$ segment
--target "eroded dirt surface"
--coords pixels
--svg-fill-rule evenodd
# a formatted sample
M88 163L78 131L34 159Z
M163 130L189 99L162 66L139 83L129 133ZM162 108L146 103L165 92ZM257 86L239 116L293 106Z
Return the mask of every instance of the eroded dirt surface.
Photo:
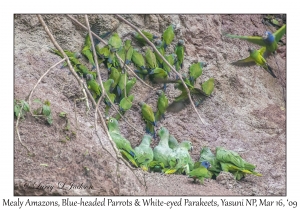
M47 125L43 119L37 119L29 115L19 125L21 139L36 156L29 156L15 134L14 164L15 195L286 195L286 137L285 86L286 59L285 46L280 46L276 57L279 69L273 57L267 59L279 79L275 79L258 66L245 67L233 66L229 63L249 56L248 46L259 48L244 41L223 37L222 33L227 32L244 35L261 35L267 30L276 31L274 27L269 28L261 23L262 15L122 15L139 28L148 30L160 36L165 28L172 23L176 25L175 38L167 52L172 52L179 38L185 40L185 56L183 72L187 72L191 62L204 61L208 63L197 83L203 82L211 77L215 78L216 85L212 96L196 109L209 125L203 125L190 106L175 114L166 112L166 119L159 122L157 129L164 125L180 141L189 139L193 144L192 158L197 162L202 146L209 146L214 153L217 145L236 151L246 160L256 165L262 177L248 176L240 181L235 181L230 174L223 173L217 180L206 180L204 185L196 184L183 175L164 175L156 173L148 173L137 170L133 172L122 163L118 164L113 157L104 150L94 130L94 110L92 106L88 116L85 112L85 102L77 101L75 111L74 100L83 96L79 86L67 68L55 67L42 81L35 90L32 99L50 100L53 117L53 126ZM44 72L61 59L48 51L50 47L54 47L35 15L15 15L15 76L14 99L24 99ZM63 15L42 15L45 21L62 48L74 51L80 51L84 42L85 31ZM138 101L145 101L156 110L157 95L138 81L133 90L135 97L134 105L124 116L139 130L144 132L144 122L142 121ZM126 36L132 29L111 15L89 15L91 24L99 21L103 32L115 30L122 36ZM120 121L121 131L134 147L141 141L142 135L136 132L124 122ZM107 137L99 121L98 126L98 134L104 146L115 156ZM180 93L169 83L166 93L170 102ZM65 120L57 115L61 112L67 112L71 131L64 131ZM93 186L93 189L76 189L66 190L73 183ZM50 186L55 186L51 189L33 189L33 183ZM85 24L84 15L74 15L81 23ZM105 67L101 66L102 78L107 79ZM65 189L58 189L58 182L65 183ZM32 109L37 108L37 104L32 102ZM73 130L74 134L66 140ZM31 187L25 187L27 182ZM157 88L161 85L152 85ZM157 141L151 144L156 146ZM282 40L286 42L285 35ZM146 182L147 188L143 187Z

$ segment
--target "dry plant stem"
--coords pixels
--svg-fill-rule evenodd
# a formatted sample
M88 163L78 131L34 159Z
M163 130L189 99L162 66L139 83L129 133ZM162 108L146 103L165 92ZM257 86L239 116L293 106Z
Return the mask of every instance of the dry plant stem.
M120 20L124 22L130 26L138 32L146 41L153 49L159 56L163 61L167 63L167 64L172 70L172 71L176 73L176 74L180 79L186 90L188 94L189 99L194 109L194 110L197 114L203 124L207 124L201 117L196 108L192 100L189 89L188 88L182 78L180 74L174 69L172 65L170 65L168 61L164 58L156 48L154 44L148 40L148 38L135 26L125 19L119 15L116 14L116 17Z
M117 58L121 60L124 64L127 69L129 69L132 74L143 84L149 88L153 90L157 90L156 89L149 85L145 82L139 77L138 77L132 69L127 65L125 63L120 57L118 54L116 54ZM70 15L67 15L67 17L68 17L83 28L87 30L88 30L88 28L82 24ZM107 45L107 42L101 38L96 34L92 32L91 32L95 37L106 45Z
M28 97L29 110L32 116L37 117L42 116L44 115L34 115L31 110L30 108L31 106L31 99L33 92L37 86L41 81L49 72L50 70L59 64L65 61L67 59L65 58L61 60L49 68L39 79L31 91Z
M30 156L31 154L31 153L27 146L23 143L20 136L18 127L21 114L22 111L24 106L24 104L23 102L19 113L17 119L16 126L16 130L18 137L19 140L21 144L24 148L26 148L27 151Z

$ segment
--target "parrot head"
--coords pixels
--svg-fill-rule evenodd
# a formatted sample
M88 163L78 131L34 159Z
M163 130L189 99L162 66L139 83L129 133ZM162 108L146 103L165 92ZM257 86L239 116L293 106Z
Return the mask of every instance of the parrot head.
M251 48L248 48L248 51L251 55L255 50Z
M207 66L207 63L205 62L200 62L200 67L202 68Z
M143 102L138 102L138 105L142 107L145 103Z
M163 43L162 42L161 40L157 40L153 43L157 46L159 46Z
M268 44L270 44L274 42L275 38L273 34L271 32L267 31L266 31L264 35L262 37L264 41Z
M75 58L82 58L82 57L81 53L77 52L75 54Z
M207 161L203 161L202 160L201 165L205 167L206 169L210 167L210 163Z
M150 146L151 140L152 140L152 136L151 136L147 134L146 133L143 137L142 142L145 143Z
M173 31L176 29L176 25L175 24L171 24Z
M180 146L186 148L188 150L192 151L193 147L191 142L189 141L184 141L180 143Z
M184 40L180 39L178 42L178 45L181 46L185 44Z
M115 130L119 131L118 122L115 118L109 118L107 123L108 125L109 132L110 131Z
M86 75L86 80L89 81L94 79L93 75L89 74Z
M169 131L164 127L160 127L162 128L158 131L158 135L161 137L165 135L168 135L169 133Z
M160 96L161 95L164 93L162 90L159 90L155 93Z

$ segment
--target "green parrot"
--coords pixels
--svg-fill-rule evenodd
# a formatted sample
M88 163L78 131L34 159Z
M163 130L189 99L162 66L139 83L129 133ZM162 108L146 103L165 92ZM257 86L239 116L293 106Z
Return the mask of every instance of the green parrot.
M272 53L276 52L277 48L278 48L278 44L277 44L282 37L286 32L286 25L284 25L274 33L272 34L270 31L266 31L264 35L265 36L259 37L261 36L241 36L229 34L226 34L226 36L232 38L236 38L248 41L249 42L259 45L263 47L266 47L266 52L268 53Z
M169 135L169 131L164 127L162 127L158 132L158 134L160 138L160 140L157 146L153 148L154 160L163 163L164 167L169 167L170 165L170 156L172 152L173 152L171 148L169 148L168 143ZM174 166L176 164L175 162Z
M176 57L175 58L175 54L171 54L169 55L165 55L164 57L170 64L172 66L174 65ZM166 62L163 62L163 68L168 74L169 75L170 75L171 69L167 64Z
M86 78L87 74L91 74L94 78L95 80L97 76L97 73L93 71L91 71L84 65L80 63L79 63L74 66L74 70L81 75L83 75L84 78L85 76Z
M162 162L153 160L153 161L150 162L148 166L148 168L151 170L149 171L158 172L162 172L165 168L163 163Z
M149 78L152 82L156 83L160 83L162 81L166 80L168 76L167 72L164 69L160 68L156 67L158 68L153 69L149 74ZM165 92L166 89L166 84L165 82L163 88Z
M207 96L211 95L212 91L213 93L214 87L214 78L209 78L208 80L201 84L201 86L203 91Z
M195 163L194 168L188 175L189 175L189 178L193 178L195 183L197 178L199 180L201 184L204 184L204 178L211 178L211 176L208 170L209 166L210 168L210 163L208 161L205 161L201 162L201 164L198 162Z
M105 116L108 116L108 112L111 106L111 102L114 103L116 97L115 94L111 93L112 89L112 85L114 84L114 80L112 79L108 79L107 81L103 82L103 85L105 90L108 97L107 99L106 97L104 101L106 105L105 110ZM110 98L110 102L109 100ZM101 87L100 88L101 90Z
M170 169L165 172L167 174L175 173L181 174L184 172L186 173L184 174L189 174L191 169L193 171L194 163L189 153L190 150L192 150L192 143L189 141L183 141L177 147L173 149L173 153L171 153L171 159L176 159L176 163L175 167Z
M117 87L117 90L118 96L122 98L121 96L124 91L124 90L126 87L126 85L128 81L128 77L127 73L122 73L121 72L120 77ZM128 95L130 95L127 92L125 93Z
M137 67L141 68L143 71L145 68L145 61L143 55L136 50L138 49L134 49L133 52L131 60L132 60L132 61L135 65Z
M256 50L249 48L248 50L250 54L250 56L244 59L239 60L235 62L233 62L230 64L237 65L250 65L255 64L262 67L270 74L275 78L277 78L276 77L272 69L267 63L264 57L263 56L265 52L266 48L267 47L263 47L258 50Z
M132 103L134 99L134 95L130 95L127 97L122 98L122 99L119 104L120 113L123 115L124 115L126 111L130 109L132 107ZM119 114L117 114L116 118L118 121L121 117L121 115Z
M151 48L147 48L145 54L145 58L148 69L151 70L155 69L157 67L157 63L155 55L150 49Z
M142 116L143 118L146 122L146 133L148 133L152 135L155 139L155 133L154 126L156 126L156 122L154 114L152 108L147 104L143 102L142 102L137 103L141 106Z
M160 41L162 40L157 40L155 43L156 48L160 53L163 57L165 54L164 42ZM158 66L161 68L163 67L163 59L160 57L158 55L155 51L154 54L155 54Z
M246 175L244 174L252 174L258 176L262 176L261 174L254 171L256 167L252 164L249 163L240 157L239 154L233 151L227 150L221 147L217 147L216 150L216 159L220 162L222 170L224 171L228 171L234 174L234 175L236 179L240 179Z
M96 45L95 50L99 58L100 57L102 59L107 59L109 57L110 53L109 46L107 45L101 48L100 47L99 45Z
M93 96L93 97L95 100L101 96L101 89L99 84L98 84L93 76L94 75L88 74L87 73L86 78L87 86L88 88L91 92Z
M168 144L171 149L174 149L178 147L179 145L179 144L176 138L172 135L170 135L168 140Z
M82 54L87 58L92 65L94 70L95 66L95 64L92 51L92 45L89 34L87 34L85 38L85 42L82 50L81 53Z
M170 45L174 38L175 34L174 35L175 25L172 24L163 32L163 36L164 46L165 49L168 45Z
M113 33L108 42L108 45L111 52L115 52L119 50L120 49L122 45L122 41L117 33Z
M124 47L121 47L117 52L117 53L121 59L125 62L126 58L125 60L126 56L126 52ZM121 61L117 58L116 58L118 66L121 67L122 67L122 61Z
M154 157L153 151L150 145L152 138L151 136L146 134L147 135L144 135L140 145L134 148L135 154L135 159L138 164L144 171L148 171L148 166L151 161L153 161L153 157Z
M133 32L133 35L140 44L145 45L146 45L147 42L146 41L139 33L135 32ZM143 30L141 31L149 40L150 41L152 42L154 38L155 39L158 38L158 37L146 31Z
M189 69L190 78L189 79L191 84L194 85L195 82L198 77L202 75L202 71L203 67L205 67L208 65L204 62L197 62L199 63L195 63L190 66Z
M81 63L79 61L78 58L80 58L83 56L78 52L73 52L66 50L64 50L64 51L68 57L72 65L74 66ZM49 47L50 48L50 52L55 54L61 57L62 58L64 58L62 54L56 49ZM66 67L67 66L67 62L64 62L62 66L62 67Z
M124 44L125 51L126 53L125 60L125 64L127 65L131 63L133 52L133 47L131 45L131 40L126 40Z
M162 90L158 90L157 93L159 95L157 105L157 110L155 114L155 120L158 121L163 117L165 120L164 113L165 113L168 106L168 98L167 98Z
M109 133L112 139L115 143L117 148L120 150L121 154L127 158L134 166L138 167L138 166L135 160L134 161L135 155L135 153L131 146L130 142L125 138L121 135L119 127L118 122L115 118L109 118L107 123L108 125L108 127Z
M222 170L221 167L220 163L216 158L216 157L211 151L208 147L203 147L200 153L200 157L199 162L208 161L210 164L209 170L216 178Z
M134 76L132 79L127 81L126 86L126 94L129 95L133 86L136 84L136 80L137 80ZM125 97L125 91L122 91L121 98Z
M176 56L177 54L177 64L179 64L175 66L177 66L176 70L179 71L178 67L179 68L180 66L180 70L181 69L183 65L184 55L184 41L180 39L177 44L175 50Z
M109 74L109 79L113 79L114 81L113 86L112 84L112 89L113 91L118 84L120 80L121 74L118 70L119 69L117 69L113 67L111 67L110 76Z

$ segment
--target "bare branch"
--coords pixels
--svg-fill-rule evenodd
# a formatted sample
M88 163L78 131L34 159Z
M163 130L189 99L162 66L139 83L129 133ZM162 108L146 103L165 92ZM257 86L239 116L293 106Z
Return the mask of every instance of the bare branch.
M190 92L184 81L179 73L175 70L173 66L169 64L169 63L160 53L156 48L154 44L150 41L149 40L138 28L125 19L119 15L116 14L115 16L120 20L124 22L130 26L140 34L153 49L159 56L163 61L167 63L167 64L172 70L180 79L186 90L188 94L189 99L195 111L203 124L207 124L201 117L197 110L191 97Z

